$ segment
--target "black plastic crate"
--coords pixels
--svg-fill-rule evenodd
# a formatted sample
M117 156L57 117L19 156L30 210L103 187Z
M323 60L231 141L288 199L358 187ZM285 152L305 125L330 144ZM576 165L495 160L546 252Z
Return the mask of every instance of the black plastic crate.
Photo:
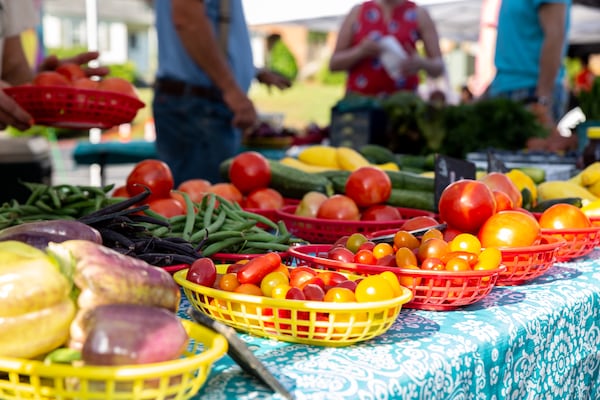
M329 137L331 146L344 146L358 149L366 144L377 144L387 146L386 133L387 116L383 109L375 108L368 108L359 110L341 111L334 107L331 112L331 121Z

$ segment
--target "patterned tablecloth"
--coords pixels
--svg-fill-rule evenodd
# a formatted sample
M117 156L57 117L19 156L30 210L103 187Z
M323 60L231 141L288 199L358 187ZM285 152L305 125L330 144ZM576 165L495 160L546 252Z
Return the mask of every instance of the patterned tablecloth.
M342 348L319 347L275 341L242 334L243 338L274 375L299 399L492 399L600 399L600 250L596 250L588 257L567 263L557 263L542 277L521 286L497 287L485 299L471 306L452 311L426 311L403 309L390 330L374 340ZM246 374L226 355L214 365L208 380L195 399L282 399ZM187 300L182 298L182 312L190 306Z

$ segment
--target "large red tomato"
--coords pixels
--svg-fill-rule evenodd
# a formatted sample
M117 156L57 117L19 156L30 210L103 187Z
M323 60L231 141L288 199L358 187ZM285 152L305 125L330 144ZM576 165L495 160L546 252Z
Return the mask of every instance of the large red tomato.
M433 217L424 215L412 217L408 219L400 226L399 230L410 231L417 230L428 227L438 225L440 222Z
M317 218L339 220L360 220L360 212L358 207L354 201L348 196L340 194L337 194L330 197L321 204L317 213Z
M246 151L235 156L233 159L229 169L229 179L243 194L247 194L256 189L267 187L271 179L271 171L268 159L260 153L255 151Z
M512 201L513 208L517 208L522 206L522 194L518 188L510 178L506 175L502 173L498 172L490 172L479 179L493 190L498 190L504 192Z
M562 229L587 228L591 226L591 223L588 216L578 207L567 203L559 203L553 205L545 210L540 216L539 221L541 228L550 229Z
M482 247L527 247L538 243L541 236L541 229L537 220L532 216L522 212L514 210L505 210L495 214L486 220L479 231L478 236Z
M185 208L183 204L178 200L174 198L161 198L150 201L148 204L150 209L155 212L167 218L185 214Z
M470 179L461 179L451 183L443 190L439 200L438 206L440 219L445 222L450 226L465 232L476 234L484 222L496 212L496 205L494 195L492 191L486 184L481 181Z
M211 185L210 181L203 179L190 179L183 182L178 186L177 190L187 193L192 201L196 203L200 202L205 194L209 189Z
M137 163L127 177L126 184L127 191L132 197L144 191L145 186L151 191L151 195L147 199L147 203L156 199L170 197L170 193L174 186L174 180L170 169L167 164L159 160L153 159L148 159Z
M357 169L351 173L347 180L345 187L345 194L352 199L360 207L366 207L377 204L385 203L390 196L392 187L390 179L386 172L379 168L370 166L366 166Z
M282 195L276 190L272 188L261 188L254 190L248 194L244 201L244 208L267 210L279 209L283 207L284 203L284 199Z
M398 208L390 205L382 204L378 204L370 206L361 213L361 221L396 221L402 219L401 213Z

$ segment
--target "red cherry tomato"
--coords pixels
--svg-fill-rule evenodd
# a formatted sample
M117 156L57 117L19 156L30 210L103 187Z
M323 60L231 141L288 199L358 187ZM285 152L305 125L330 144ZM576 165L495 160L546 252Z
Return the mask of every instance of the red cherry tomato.
M81 66L75 63L65 63L58 66L55 71L64 76L70 81L73 82L81 78L85 78L87 76Z
M276 270L281 265L281 258L279 254L274 252L270 252L252 259L242 266L237 272L237 277L240 284L248 283L255 284L260 284L260 281L268 274Z
M478 237L481 243L482 248L493 247L524 247L533 245L539 241L541 233L541 229L537 220L533 217L523 212L512 210L505 210L497 213L490 217L483 225L478 233Z
M354 201L348 196L340 194L335 194L322 203L317 213L317 218L337 220L360 220L360 212L358 207Z
M204 257L198 259L193 262L188 270L186 275L186 279L191 282L204 286L213 287L217 277L217 272L216 267L213 261L210 258Z
M394 221L401 220L402 216L398 208L390 205L380 204L370 206L361 213L361 221Z
M234 185L244 194L250 193L253 189L263 188L269 185L271 178L271 171L268 159L260 153L255 151L247 151L237 155L233 159L229 169L229 180Z
M203 179L190 179L183 182L178 186L177 190L187 193L192 201L192 202L197 203L201 201L203 197L210 187L211 183L207 180Z
M111 195L113 197L122 197L126 198L130 197L130 196L125 185L123 185L114 189L114 190Z
M290 279L289 283L291 287L302 288L304 285L306 283L312 279L317 276L317 271L314 270L306 266L300 266L293 268L290 272Z
M390 179L386 172L379 168L371 166L365 166L357 169L352 172L348 178L345 187L345 194L349 197L354 200L359 207L368 207L377 204L385 203L390 196L392 187Z
M452 227L470 233L476 233L486 220L496 212L496 205L494 196L492 190L484 183L480 181L469 179L461 179L450 184L443 190L440 197L438 206L440 219Z
M276 190L272 188L260 188L254 190L248 194L244 201L244 208L267 210L273 210L282 208L284 205L284 199L282 195Z
M161 198L168 198L172 189L174 188L174 180L170 169L167 164L159 160L152 159L148 159L137 163L129 174L126 180L126 184L127 190L131 197L144 191L146 186L151 192L151 195L147 198L147 202Z
M184 215L186 211L184 206L178 199L172 198L162 198L150 201L148 204L150 209L155 212L167 218L179 215Z
M364 249L362 249L357 252L354 256L354 262L357 263L370 265L374 265L378 262L372 251Z

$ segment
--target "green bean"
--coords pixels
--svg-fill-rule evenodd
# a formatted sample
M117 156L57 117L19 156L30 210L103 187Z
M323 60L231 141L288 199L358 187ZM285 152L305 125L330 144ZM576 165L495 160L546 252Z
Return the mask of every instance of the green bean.
M203 223L204 227L208 226L211 223L216 203L216 197L214 196L210 196L207 202L207 204L204 212Z
M243 242L245 240L240 236L238 237L231 237L227 239L217 242L211 244L200 251L202 256L207 257L226 249L227 249L236 244Z
M161 226L157 228L152 230L151 231L153 236L159 237L163 237L169 233L170 233L170 227Z
M222 210L217 216L214 221L210 224L206 226L204 226L204 228L209 234L218 231L222 226L226 218L226 213Z
M242 232L235 230L221 230L213 233L209 235L200 235L200 233L205 234L205 229L198 231L192 236L192 242L195 242L200 239L206 236L205 243L212 243L220 241L225 240L232 237L237 237L242 238Z
M229 230L244 231L256 226L256 222L253 220L243 220L241 221L227 221L222 225L221 229Z
M33 186L26 185L32 192L26 201L25 205L31 205L35 203L46 191L47 190L47 186L43 185Z
M184 192L180 192L184 198L186 206L186 217L182 235L184 239L189 240L191 236L194 225L195 219L195 213L194 206L188 194Z
M246 211L242 209L237 211L238 215L239 215L243 218L256 220L256 222L258 222L262 223L268 227L274 229L278 229L278 228L277 224L270 219L262 215L247 211Z
M41 200L39 200L35 202L35 206L36 206L42 210L50 213L54 212L54 209L46 204Z

